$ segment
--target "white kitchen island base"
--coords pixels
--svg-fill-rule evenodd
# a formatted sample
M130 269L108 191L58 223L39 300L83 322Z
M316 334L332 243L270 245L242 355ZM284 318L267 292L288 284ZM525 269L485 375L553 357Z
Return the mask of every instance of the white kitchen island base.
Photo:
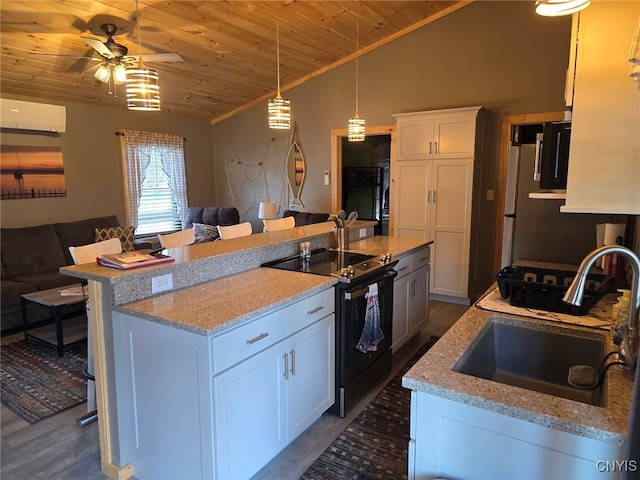
M330 288L216 335L206 336L119 312L114 313L114 333L120 340L115 349L118 405L118 435L122 462L133 464L136 479L217 479L250 478L315 421L334 403L335 381L334 289Z
M586 480L591 479L605 480L619 478L620 472L615 462L622 458L622 447L561 431L419 391L411 391L411 418L409 452L409 478L418 480L438 478L505 480L530 479Z

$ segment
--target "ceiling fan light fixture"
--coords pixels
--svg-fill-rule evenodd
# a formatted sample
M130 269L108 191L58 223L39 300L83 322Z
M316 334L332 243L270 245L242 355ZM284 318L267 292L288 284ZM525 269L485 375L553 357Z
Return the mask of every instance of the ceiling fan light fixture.
M126 82L127 74L126 68L121 64L117 64L113 69L113 74L114 80L116 84L123 84Z
M154 70L146 68L140 64L138 67L127 69L126 76L126 90L127 106L129 110L144 111L160 111L160 90L158 73Z
M590 0L537 0L535 6L536 13L543 16L548 16L550 17L568 15L572 14L584 9L590 5Z
M111 76L110 68L106 65L100 65L94 75L95 78L104 83L108 83Z

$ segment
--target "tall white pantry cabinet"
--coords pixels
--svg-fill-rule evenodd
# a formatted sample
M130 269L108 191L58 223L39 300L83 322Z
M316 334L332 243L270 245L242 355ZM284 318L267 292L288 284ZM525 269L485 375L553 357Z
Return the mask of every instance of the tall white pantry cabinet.
M396 160L391 173L394 189L393 209L394 215L394 235L403 238L416 238L434 242L431 248L431 284L430 293L436 298L440 297L457 298L464 302L469 300L469 281L474 172L481 160L484 134L484 124L481 106L464 108L396 114L397 130Z

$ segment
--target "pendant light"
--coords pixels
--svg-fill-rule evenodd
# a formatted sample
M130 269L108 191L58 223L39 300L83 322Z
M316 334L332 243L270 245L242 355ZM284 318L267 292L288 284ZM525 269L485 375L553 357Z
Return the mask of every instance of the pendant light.
M537 0L535 6L536 13L543 16L559 16L572 14L584 9L590 5L590 0Z
M127 69L126 80L126 89L127 105L129 110L146 111L160 111L160 96L159 77L156 71L145 67L142 60L141 35L140 21L138 5L138 0L136 0L136 15L138 26L139 58L138 66Z
M365 120L360 118L358 112L359 88L359 57L358 53L359 47L359 4L356 19L356 78L355 101L355 116L348 121L348 141L354 142L359 141L365 141Z
M279 38L279 22L277 10L276 11L276 41L277 63L277 92L276 97L268 101L268 118L269 128L274 129L290 129L291 123L290 101L282 98L280 90L280 61Z

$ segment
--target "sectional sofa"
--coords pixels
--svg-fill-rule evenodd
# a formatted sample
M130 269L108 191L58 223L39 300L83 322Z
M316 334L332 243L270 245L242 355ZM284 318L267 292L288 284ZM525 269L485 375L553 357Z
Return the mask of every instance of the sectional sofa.
M106 216L71 222L58 223L18 228L0 228L0 257L1 263L0 296L1 308L0 327L2 334L13 333L22 330L22 316L20 296L24 294L78 283L77 279L59 273L59 267L74 264L67 247L89 244L95 242L95 232L97 228L120 227L117 216ZM30 321L38 322L49 316L46 310L32 303L28 303Z

